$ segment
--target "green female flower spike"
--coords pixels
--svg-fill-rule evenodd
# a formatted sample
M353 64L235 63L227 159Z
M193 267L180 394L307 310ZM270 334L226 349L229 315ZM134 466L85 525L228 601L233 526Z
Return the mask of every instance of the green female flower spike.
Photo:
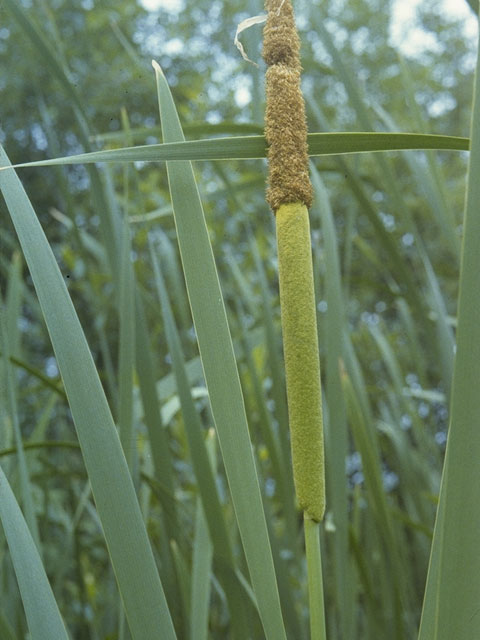
M295 486L299 506L314 520L318 522L323 518L325 505L324 457L320 373L311 251L309 218L307 207L303 203L282 204L276 213L281 313L293 466Z
M318 523L323 517L325 506L323 434L320 373L308 208L312 203L312 190L308 170L307 132L304 101L300 88L300 75L299 42L290 0L266 0L266 8L268 12L264 35L263 57L267 63L265 132L269 147L269 181L267 198L276 216L281 313L294 479L298 503L307 516Z

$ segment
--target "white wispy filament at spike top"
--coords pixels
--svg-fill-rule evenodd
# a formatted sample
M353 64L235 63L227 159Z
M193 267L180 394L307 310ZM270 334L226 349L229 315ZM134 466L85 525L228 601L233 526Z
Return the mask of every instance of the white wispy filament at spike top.
M260 15L245 19L237 26L236 35L235 33L234 43L237 48L240 52L244 60L253 64L258 67L258 64L248 58L242 45L237 36L243 31L254 25L258 24L262 24L266 22L267 16L265 15Z

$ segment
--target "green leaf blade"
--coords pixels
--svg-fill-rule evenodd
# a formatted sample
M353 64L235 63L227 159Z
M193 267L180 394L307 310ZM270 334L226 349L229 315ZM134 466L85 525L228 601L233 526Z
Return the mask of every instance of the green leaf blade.
M34 541L5 475L0 466L0 516L9 547L23 602L32 640L68 640L68 635Z
M176 637L131 478L110 411L82 329L56 261L28 198L15 172L9 171L0 175L0 186L19 238L37 293L54 349L74 420L97 508L103 526L105 537L133 637L138 640L155 639L160 631L167 638L172 640ZM8 157L0 146L0 157L2 164L9 165Z
M206 382L239 528L265 634L270 640L279 640L286 637L282 618L273 562L255 465L252 453L242 393L222 295L196 182L189 162L166 164L182 261ZM183 133L169 88L160 68L156 65L157 84L164 139L167 143L183 139Z
M471 131L472 145L468 173L467 196L465 210L458 310L457 343L452 391L451 418L437 515L419 636L419 640L447 640L454 637L458 640L470 640L478 635L480 591L480 557L478 553L480 524L480 503L478 499L480 471L480 399L478 391L480 376L480 292L478 277L480 270L480 218L478 214L478 203L480 199L480 93L480 55L477 61Z
M264 136L253 135L188 141L167 141L163 144L142 145L117 149L98 151L59 158L14 165L14 168L107 162L165 162L192 160L258 159L267 157L267 146ZM309 156L339 155L357 153L431 149L436 150L469 151L469 138L442 135L390 132L330 132L308 134Z

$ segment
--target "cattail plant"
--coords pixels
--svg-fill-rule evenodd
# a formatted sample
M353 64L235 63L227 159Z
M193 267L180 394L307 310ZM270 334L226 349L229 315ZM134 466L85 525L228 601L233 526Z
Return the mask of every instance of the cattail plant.
M267 198L276 218L281 313L289 419L295 488L299 505L304 512L306 548L309 578L311 638L325 638L318 523L324 517L325 505L324 456L320 374L310 233L308 210L312 202L312 189L308 169L307 133L304 99L300 87L300 44L295 25L293 10L290 0L266 0L268 14L264 32L263 56L267 64L265 132L269 147L268 154L269 173Z

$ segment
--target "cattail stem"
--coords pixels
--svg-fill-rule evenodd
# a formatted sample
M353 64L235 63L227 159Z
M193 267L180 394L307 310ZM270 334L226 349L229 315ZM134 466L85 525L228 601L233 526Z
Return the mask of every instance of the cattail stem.
M326 640L326 628L323 585L322 574L322 566L320 549L319 524L312 520L304 513L304 523L306 555L308 571L308 586L310 618L310 640Z

